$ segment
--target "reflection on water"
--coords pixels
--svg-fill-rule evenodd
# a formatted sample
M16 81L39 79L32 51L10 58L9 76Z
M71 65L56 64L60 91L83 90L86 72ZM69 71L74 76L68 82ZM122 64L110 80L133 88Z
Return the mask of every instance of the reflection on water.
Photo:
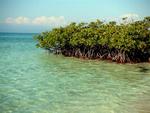
M0 109L1 113L149 113L150 111L150 64L124 64L126 65L104 62L106 61L96 61L84 60L73 58L66 58L62 56L58 56L49 54L40 49L35 48L35 42L31 38L32 34L28 35L24 34L9 34L9 38L7 40L7 34L5 34L5 39L0 37Z

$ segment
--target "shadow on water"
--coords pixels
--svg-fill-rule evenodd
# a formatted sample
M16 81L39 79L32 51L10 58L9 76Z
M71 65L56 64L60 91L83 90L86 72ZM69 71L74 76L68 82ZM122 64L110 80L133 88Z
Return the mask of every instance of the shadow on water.
M150 69L146 67L141 65L142 66L138 66L140 72L147 73Z

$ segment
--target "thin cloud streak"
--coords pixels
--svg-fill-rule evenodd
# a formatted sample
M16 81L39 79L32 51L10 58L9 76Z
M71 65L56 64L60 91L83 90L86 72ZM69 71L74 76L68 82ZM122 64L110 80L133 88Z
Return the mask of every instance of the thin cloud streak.
M22 16L15 18L9 17L5 19L5 23L10 24L28 24L30 21L30 19L26 17L20 17Z
M55 27L67 25L71 22L69 21L65 21L67 20L63 17L65 16L41 16L33 18L32 19L27 17L20 16L15 18L10 17L6 18L3 23L7 24L22 25L26 25L41 26L48 26ZM121 16L117 17L108 17L104 19L105 22L114 21L118 22L116 23L122 23L122 21L123 23L122 18L127 18L126 22L127 21L130 22L138 20L141 18L138 14L132 13L128 13Z
M60 26L65 24L65 18L62 16L57 16L59 17L53 16L48 16L50 17L42 16L31 19L27 17L19 16L21 17L17 17L15 18L9 17L4 20L4 23L9 24L18 24L23 25L27 24L34 25L45 25L56 26Z

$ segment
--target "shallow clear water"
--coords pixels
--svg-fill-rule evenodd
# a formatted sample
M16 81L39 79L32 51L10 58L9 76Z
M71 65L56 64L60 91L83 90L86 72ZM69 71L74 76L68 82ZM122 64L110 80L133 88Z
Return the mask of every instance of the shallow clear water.
M150 64L126 64L124 65L106 62L107 61L92 61L82 60L74 58L66 58L62 56L58 56L52 55L42 50L35 47L36 42L32 38L33 34L11 34L1 33L0 36L0 113L150 113Z

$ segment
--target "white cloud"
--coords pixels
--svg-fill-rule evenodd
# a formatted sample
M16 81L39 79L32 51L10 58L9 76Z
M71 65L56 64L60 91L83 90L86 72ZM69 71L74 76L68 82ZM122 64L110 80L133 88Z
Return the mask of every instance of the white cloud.
M62 16L57 17L51 16L52 17L40 16L42 17L38 17L33 20L32 23L36 25L42 25L49 24L47 25L57 26L65 23L65 18Z
M18 24L28 24L30 21L30 19L26 17L19 17L15 19L15 22Z
M31 21L30 20L29 18L20 16L20 17L15 18L9 17L5 19L5 23L10 24L27 24Z
M9 17L5 19L5 23L11 24L14 23L14 19L10 17Z
M132 13L127 13L129 14L125 14L121 16L120 22L123 23L128 24L126 23L131 23L135 21L142 19L141 18L138 14ZM126 18L126 20L122 20L122 18Z
M38 25L42 25L57 26L64 25L65 23L65 18L62 16L57 16L59 17L53 16L48 16L50 17L42 16L31 19L28 19L30 18L19 16L21 17L14 18L10 17L6 18L4 23L11 24L25 24Z
M138 14L130 13L126 14L125 14L120 17L123 18L127 18L125 17L130 18L138 18L140 16Z

